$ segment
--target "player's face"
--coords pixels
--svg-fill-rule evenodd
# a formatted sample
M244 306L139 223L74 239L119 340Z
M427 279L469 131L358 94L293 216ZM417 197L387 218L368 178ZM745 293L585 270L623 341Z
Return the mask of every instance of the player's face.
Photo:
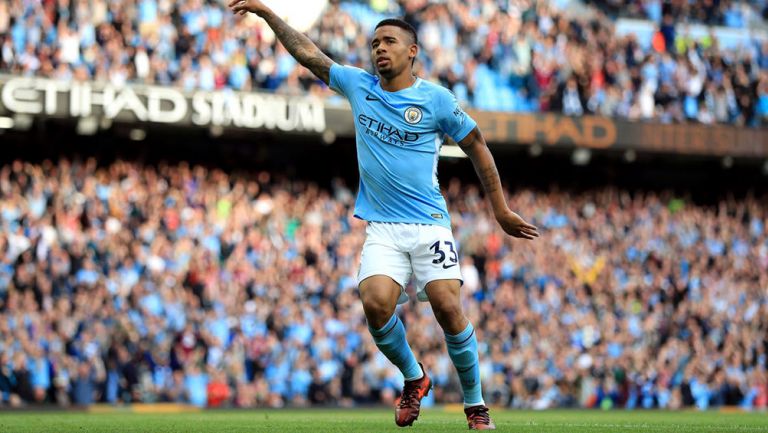
M410 70L412 63L412 59L415 58L418 49L416 45L411 42L411 37L407 31L395 26L383 26L376 29L371 44L371 57L373 61L375 69L380 76L389 78L397 76L405 70Z

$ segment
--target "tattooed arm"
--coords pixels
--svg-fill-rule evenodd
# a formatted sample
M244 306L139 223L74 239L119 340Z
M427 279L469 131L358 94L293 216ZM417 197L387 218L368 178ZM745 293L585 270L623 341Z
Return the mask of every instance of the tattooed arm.
M519 215L509 209L502 188L499 174L492 155L479 129L475 127L459 144L463 151L468 155L483 186L486 195L492 207L496 219L505 232L512 236L527 239L533 239L539 236L538 229L534 226L525 222Z
M265 20L270 27L275 32L276 36L294 58L302 65L311 71L327 85L330 79L330 69L333 61L318 48L308 37L292 28L259 0L234 0L228 4L233 12L243 15L248 12L254 13Z

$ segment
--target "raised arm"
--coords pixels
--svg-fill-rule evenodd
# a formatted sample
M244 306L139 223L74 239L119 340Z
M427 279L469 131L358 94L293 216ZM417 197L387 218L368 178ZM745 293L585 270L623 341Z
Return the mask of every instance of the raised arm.
M491 204L496 219L505 232L512 236L525 239L533 239L539 236L538 229L524 220L517 214L509 209L503 192L499 174L492 155L479 129L475 127L465 138L458 143L464 152L468 155L483 186L486 195Z
M302 65L311 71L327 85L330 80L330 69L333 61L318 48L308 37L292 28L259 0L232 0L229 5L233 12L243 15L249 12L253 13L264 19L291 55Z

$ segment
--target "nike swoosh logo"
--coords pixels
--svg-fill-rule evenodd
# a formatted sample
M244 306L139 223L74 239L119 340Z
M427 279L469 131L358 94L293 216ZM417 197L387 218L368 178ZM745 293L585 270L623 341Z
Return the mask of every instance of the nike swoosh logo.
M457 265L455 262L454 264L448 265L444 264L442 265L443 269L448 269Z
M463 373L467 372L471 370L475 367L476 364L472 364L472 365L466 368L456 368L459 373Z
M381 99L374 97L373 97L370 95L366 95L365 99L368 101L381 101Z

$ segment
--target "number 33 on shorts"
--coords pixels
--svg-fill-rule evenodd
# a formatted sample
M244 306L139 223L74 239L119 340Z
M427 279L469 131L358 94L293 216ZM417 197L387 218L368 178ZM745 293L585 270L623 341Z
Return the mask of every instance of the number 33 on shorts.
M438 266L442 265L442 269L448 269L458 265L458 255L454 247L453 241L436 241L430 248L435 256L432 263Z
M367 235L361 256L361 262L358 274L358 283L373 275L387 275L401 286L401 295L398 300L399 304L407 302L409 298L404 289L413 275L418 301L428 302L425 287L430 281L439 280L455 279L463 282L458 257L458 248L450 230L443 226L416 224L369 222L366 231Z
M431 236L425 236L424 242L419 245L412 255L412 263L417 283L417 287L423 287L430 282L436 280L459 280L460 284L462 283L461 267L459 263L458 247L455 241L447 229L441 229L432 231ZM445 231L434 237L435 231ZM421 297L426 293L416 293Z

